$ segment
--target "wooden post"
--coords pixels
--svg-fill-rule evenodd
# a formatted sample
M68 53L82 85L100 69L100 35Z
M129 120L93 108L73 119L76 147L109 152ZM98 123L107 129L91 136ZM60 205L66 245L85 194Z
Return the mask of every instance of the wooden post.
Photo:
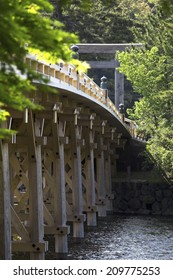
M68 229L66 224L67 220L66 213L66 200L65 185L64 154L64 144L66 139L65 136L65 127L66 123L61 121L60 120L57 124L56 121L53 125L53 129L54 151L54 169L55 175L54 173L55 182L53 196L54 194L54 215L55 225L56 229L59 229L57 234L55 234L55 252L58 253L67 253L68 251L67 237Z
M98 216L101 217L105 217L106 215L106 211L105 198L106 194L105 181L105 174L104 157L104 150L103 141L103 137L104 136L100 135L98 141L98 151L96 160L97 170L97 196L98 212Z
M3 260L10 260L11 258L11 219L10 198L10 186L9 165L9 159L8 144L1 140L1 146L2 164L0 167L0 259Z
M83 207L82 186L82 181L81 160L81 143L82 127L76 124L76 116L75 114L75 126L73 127L74 137L74 142L72 154L72 193L74 217L73 226L73 237L83 238L84 236L84 222Z
M105 161L105 174L106 190L106 199L107 211L112 212L113 210L113 199L112 188L112 184L111 167L111 161L110 148L109 139L106 141L108 142L107 145L107 153Z
M86 147L87 151L86 156L86 197L87 203L86 207L87 217L87 225L90 226L95 226L97 225L96 212L96 193L95 195L96 190L95 181L94 162L94 132L90 127L89 134L88 131L86 136L88 139L88 147Z
M36 143L35 135L40 136L40 127L39 120L35 119L35 123L33 119L32 112L30 112L28 126L28 160L29 168L28 172L29 182L29 202L30 222L30 226L31 242L33 242L33 248L36 243L44 243L43 239L44 237L44 230L43 209L43 202L42 179L42 169L41 148L41 144ZM31 252L30 255L31 259L36 259L40 260L44 259L45 252L38 250L38 252Z

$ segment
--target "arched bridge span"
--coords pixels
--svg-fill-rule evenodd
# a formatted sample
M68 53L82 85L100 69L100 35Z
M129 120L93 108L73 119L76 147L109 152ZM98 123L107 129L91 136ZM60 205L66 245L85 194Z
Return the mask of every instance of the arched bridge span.
M31 259L44 259L45 253L50 247L44 236L51 235L55 236L55 253L68 253L68 247L67 236L71 230L74 237L80 238L84 237L84 222L89 226L97 226L97 216L105 217L108 211L112 211L112 202L113 198L111 178L116 166L117 150L123 149L128 140L135 139L135 128L134 123L124 118L117 110L108 97L106 90L100 89L87 75L77 73L74 66L64 64L50 65L31 56L27 56L26 62L30 67L46 76L49 80L48 86L44 86L35 81L39 91L30 93L28 97L43 106L44 110L32 111L27 109L23 112L10 109L10 118L3 124L5 128L17 130L19 132L10 139L1 141L1 150L0 173L1 182L0 195L0 249L0 259L11 259L12 252L28 252ZM51 93L50 88L54 88L55 92Z

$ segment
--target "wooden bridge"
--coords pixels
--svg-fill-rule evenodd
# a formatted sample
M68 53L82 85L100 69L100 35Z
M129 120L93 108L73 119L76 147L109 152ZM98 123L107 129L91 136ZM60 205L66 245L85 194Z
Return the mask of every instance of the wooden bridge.
M91 226L97 226L97 217L106 217L108 211L112 211L113 195L111 189L111 179L116 168L117 149L123 149L129 139L136 141L135 126L133 122L125 118L117 110L115 106L108 97L107 90L102 89L91 80L87 75L78 73L74 66L64 64L50 65L31 56L26 57L26 62L34 70L48 77L50 83L45 88L35 81L39 91L30 93L29 97L36 103L41 104L44 108L43 110L33 111L27 109L23 112L9 109L11 116L2 126L19 132L10 139L1 141L0 177L1 181L0 196L0 259L12 259L12 252L30 252L30 259L44 259L45 253L50 245L43 239L47 234L55 236L55 253L68 253L67 235L73 230L73 237L84 238L84 224ZM48 91L52 88L56 89L56 94Z

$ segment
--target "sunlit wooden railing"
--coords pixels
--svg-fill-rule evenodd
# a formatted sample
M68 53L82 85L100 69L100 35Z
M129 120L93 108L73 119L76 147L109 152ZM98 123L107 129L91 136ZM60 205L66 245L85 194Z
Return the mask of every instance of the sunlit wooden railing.
M96 102L100 102L103 105L117 117L123 124L131 134L132 136L136 138L136 127L134 122L122 116L108 96L107 90L101 88L90 78L84 73L79 73L74 65L67 64L65 63L49 64L44 61L37 60L36 56L28 55L25 59L26 64L27 64L35 71L42 74L50 79L54 79L57 81L57 85L63 83L64 83L69 87L69 91L73 91L73 89L80 91L91 97L95 99Z

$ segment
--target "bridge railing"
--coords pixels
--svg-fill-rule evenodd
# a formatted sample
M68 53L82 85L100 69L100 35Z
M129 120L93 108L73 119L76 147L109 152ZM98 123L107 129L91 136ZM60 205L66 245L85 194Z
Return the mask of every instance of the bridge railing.
M131 133L132 137L136 137L136 127L134 122L122 116L114 104L107 95L106 90L102 89L90 78L84 73L79 73L74 65L63 63L49 64L44 61L38 60L36 56L32 55L28 55L25 59L26 64L28 64L31 68L33 70L45 76L49 79L54 79L59 83L63 82L70 87L73 87L78 90L92 97L97 101L101 103L109 109L113 113L114 113L127 129Z

